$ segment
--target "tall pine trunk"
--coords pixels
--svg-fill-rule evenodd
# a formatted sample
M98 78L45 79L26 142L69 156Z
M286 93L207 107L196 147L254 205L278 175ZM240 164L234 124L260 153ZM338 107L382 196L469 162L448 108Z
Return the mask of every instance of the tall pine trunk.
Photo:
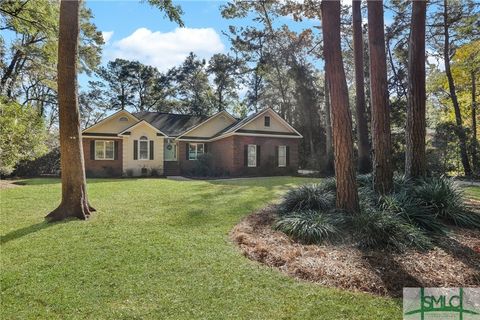
M468 157L467 148L467 140L465 131L463 125L461 113L456 92L455 84L451 70L450 61L450 45L448 6L448 1L444 0L444 10L443 14L444 22L444 56L445 70L448 82L449 89L450 95L454 109L455 114L456 126L457 126L456 131L459 141L460 152L461 160L464 170L465 176L470 176L472 173Z
M356 98L355 102L356 110L357 135L358 145L358 168L360 173L367 173L371 171L370 146L368 134L368 127L366 115L366 107L364 85L364 66L363 37L362 26L361 5L361 1L357 0L352 0L353 33L354 56L355 76L355 82Z
M336 190L336 207L351 213L358 212L359 208L358 194L356 180L354 160L352 129L352 120L349 105L348 91L346 81L341 49L340 28L340 1L327 1L323 0L321 4L321 9L323 29L324 48L323 48L329 89L331 100L331 117L335 160Z
M425 67L425 33L426 11L426 1L414 1L412 4L412 14L408 53L408 97L407 112L406 143L405 172L406 176L414 178L425 176L426 166L425 141L426 137L426 116L425 111L426 97L425 78L426 80Z
M387 76L383 8L383 1L368 0L367 4L368 8L368 38L370 58L370 83L372 123L373 162L374 184L375 190L381 194L385 194L390 192L393 186L393 176L391 156L391 141L390 118L388 99Z
M86 219L94 209L88 203L80 125L77 91L77 69L79 26L79 11L80 5L79 1L62 0L60 6L59 40L57 69L58 75L58 89L60 136L61 166L62 192L62 199L60 205L45 217L52 222L72 217Z
M472 148L471 146L472 154L472 160L473 170L475 174L480 174L480 165L477 154L478 150L477 130L476 113L477 106L476 97L476 73L471 71L472 93L471 109L472 125Z
M329 172L329 173L334 171L334 164L333 143L332 130L331 119L331 115L330 98L326 73L325 74L324 84L325 100L325 107L326 129L325 127L326 133L326 160L325 171Z

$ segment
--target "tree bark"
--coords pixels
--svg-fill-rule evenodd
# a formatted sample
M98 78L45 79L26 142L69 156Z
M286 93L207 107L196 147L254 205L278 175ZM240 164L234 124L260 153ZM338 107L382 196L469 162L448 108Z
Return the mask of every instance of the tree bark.
M325 72L324 88L325 92L325 106L326 128L326 171L333 172L334 168L333 142L332 132L331 119L331 113L330 100L327 77Z
M374 189L381 194L385 194L390 192L393 186L393 175L391 159L391 141L390 118L388 100L387 75L383 9L383 1L368 0L367 4L368 8L368 38L370 58L370 85L372 117L373 166L374 180Z
M57 69L58 77L59 118L60 130L61 171L62 185L62 199L60 205L45 217L50 221L57 221L72 217L86 220L92 211L96 211L88 203L80 125L77 91L77 69L79 26L79 1L62 0L60 6L58 61Z
M471 106L472 128L472 148L471 146L472 152L472 160L473 170L475 174L480 174L480 165L477 154L478 150L477 130L476 111L477 107L476 98L476 73L472 71L471 75L472 87L472 99Z
M362 19L361 12L361 1L357 0L352 0L353 33L354 58L355 74L355 83L356 97L355 101L356 111L357 135L358 147L358 169L360 173L367 173L371 171L370 146L368 134L368 127L366 115L366 107L364 85L364 67L363 63L364 59L363 44Z
M354 161L352 129L352 120L349 105L348 91L346 81L341 49L340 26L340 1L327 1L323 0L321 4L321 9L323 29L324 49L323 47L328 82L331 98L331 115L334 151L335 159L336 191L336 207L351 213L359 212L359 204Z
M444 0L444 10L443 14L444 22L444 56L445 70L448 81L450 95L454 109L457 129L456 131L459 141L460 152L461 160L464 170L465 176L470 176L472 173L468 158L467 147L466 134L463 125L461 113L456 92L455 84L451 70L450 61L450 46L448 12L448 1Z
M426 167L425 138L426 140L426 111L425 107L426 101L426 94L425 81L426 77L425 68L425 34L426 12L426 1L414 1L412 4L412 14L408 53L408 95L407 114L406 137L405 172L406 177L417 178L425 175Z

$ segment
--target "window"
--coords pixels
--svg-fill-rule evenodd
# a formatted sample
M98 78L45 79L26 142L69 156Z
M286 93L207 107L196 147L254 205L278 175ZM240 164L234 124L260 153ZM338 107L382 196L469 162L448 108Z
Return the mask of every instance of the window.
M192 143L188 144L188 160L197 160L200 155L204 154L204 144L202 143Z
M264 126L266 127L270 127L270 116L265 116L264 119Z
M149 142L147 137L146 136L142 136L139 140L138 157L139 160L148 160L149 158Z
M286 167L286 155L287 153L286 148L287 150L286 146L279 146L278 149L278 166L281 167Z
M121 122L128 122L128 118L126 117L120 117L119 120Z
M248 145L248 167L256 167L257 165L257 146L255 145Z
M100 140L96 140L95 143L95 160L114 160L114 141Z

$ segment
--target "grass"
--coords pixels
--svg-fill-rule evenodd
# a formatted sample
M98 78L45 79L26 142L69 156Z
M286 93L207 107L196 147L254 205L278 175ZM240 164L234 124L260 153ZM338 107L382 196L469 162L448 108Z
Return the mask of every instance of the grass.
M57 206L60 196L60 182L52 179L34 179L25 181L26 185L0 191L1 203L1 305L0 318L5 319L291 319L401 319L401 301L359 293L348 292L294 280L277 271L249 260L229 241L228 233L242 217L276 199L290 186L313 181L299 178L281 177L216 181L173 181L162 179L89 179L88 188L91 202L98 210L90 220L50 224L43 223L43 217Z
M465 189L465 195L469 198L478 201L480 201L480 187L468 187L466 188Z

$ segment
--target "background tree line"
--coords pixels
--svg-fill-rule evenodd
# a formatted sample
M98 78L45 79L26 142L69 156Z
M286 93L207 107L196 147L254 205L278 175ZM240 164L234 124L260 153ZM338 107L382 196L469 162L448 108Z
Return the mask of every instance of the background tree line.
M224 19L242 18L250 20L249 26L231 25L224 33L231 45L229 52L214 55L207 62L191 53L182 64L164 72L138 62L117 59L101 66L102 35L91 21L92 13L83 5L80 9L79 71L91 75L91 81L78 93L82 125L87 126L97 121L107 113L117 110L174 112L207 115L224 109L240 116L271 106L304 135L301 148L301 167L329 172L333 171L333 144L329 93L326 85L323 37L319 1L307 0L303 2L261 0L256 2L230 1L220 7ZM478 96L478 51L479 9L474 0L446 1L428 2L426 19L427 83L427 149L428 169L440 172L478 173L478 139L476 103ZM2 35L0 46L2 117L7 117L7 105L14 103L37 114L48 135L55 135L58 129L58 110L56 76L59 4L48 0L25 1L3 1L0 5ZM370 77L370 53L366 3L356 1L340 9L341 48L352 119L354 154L359 172L370 172L372 159L372 100ZM384 3L385 14L389 17L384 34L391 145L392 167L401 172L405 164L408 93L408 43L412 14L412 2L395 0ZM12 170L18 160L34 158L42 153L20 155L7 163L2 156L2 166ZM294 25L286 19L298 22Z

